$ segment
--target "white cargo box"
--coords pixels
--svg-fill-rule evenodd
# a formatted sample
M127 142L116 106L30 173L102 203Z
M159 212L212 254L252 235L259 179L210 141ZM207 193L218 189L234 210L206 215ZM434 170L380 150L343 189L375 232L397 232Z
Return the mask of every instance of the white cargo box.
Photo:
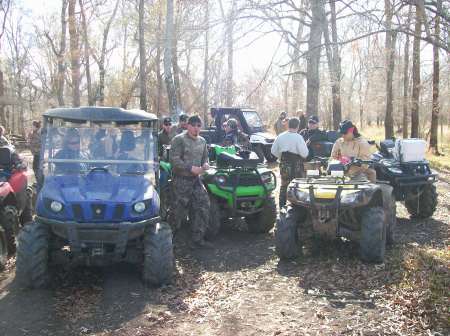
M401 162L412 162L421 161L425 160L425 155L427 146L427 142L421 139L397 139L395 143L394 153L394 157Z

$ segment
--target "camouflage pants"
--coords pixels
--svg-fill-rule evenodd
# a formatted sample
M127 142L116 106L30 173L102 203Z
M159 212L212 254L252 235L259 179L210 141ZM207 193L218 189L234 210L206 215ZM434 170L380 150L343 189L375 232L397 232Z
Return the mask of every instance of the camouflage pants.
M279 199L279 204L280 208L286 205L287 197L287 189L289 184L292 180L296 178L300 178L304 176L304 170L303 161L299 160L293 161L281 160L280 165L280 169L281 181Z
M174 176L172 180L172 200L171 213L168 221L174 232L180 229L181 225L186 222L186 218L189 216L191 226L192 240L196 242L201 241L204 237L208 226L209 210L210 205L209 201L209 197L205 188L199 178L178 176Z

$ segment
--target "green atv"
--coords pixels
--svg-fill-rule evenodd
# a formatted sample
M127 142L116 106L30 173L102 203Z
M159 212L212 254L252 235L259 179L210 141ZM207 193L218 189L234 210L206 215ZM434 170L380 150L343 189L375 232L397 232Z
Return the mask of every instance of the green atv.
M254 152L244 151L235 146L226 147L211 145L209 149L209 156L211 168L201 177L210 197L210 208L209 225L207 237L212 238L218 234L223 222L228 219L244 217L249 231L253 233L265 233L270 231L274 226L276 219L276 204L272 193L276 188L276 176L272 171L259 164L260 160ZM161 218L167 217L170 210L170 189L171 167L168 161L168 152L171 148L166 148L160 166Z
M353 161L345 165L337 161L331 161L327 168L328 175L321 174L318 170L311 170L307 172L307 177L293 180L289 186L288 193L289 206L281 212L275 228L276 252L281 259L291 259L299 257L302 245L306 239L312 236L318 236L329 239L344 238L359 242L361 259L368 262L383 262L386 244L393 242L393 233L396 221L396 214L395 199L392 186L381 183L371 183L363 175L352 178L343 175L353 165L370 164L370 161Z

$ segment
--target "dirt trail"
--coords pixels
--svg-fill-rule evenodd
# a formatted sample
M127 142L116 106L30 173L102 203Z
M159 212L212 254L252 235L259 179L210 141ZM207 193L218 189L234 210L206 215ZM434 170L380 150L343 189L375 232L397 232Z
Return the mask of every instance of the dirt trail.
M441 180L438 185L440 206L433 219L420 221L409 219L403 206L399 206L397 234L399 242L389 251L385 265L365 265L357 259L357 247L351 243L337 242L308 245L304 257L292 262L280 262L274 251L273 235L251 235L245 232L227 231L215 242L216 248L212 251L192 253L182 242L183 237L177 237L176 253L178 274L174 285L159 289L146 289L141 284L138 271L132 266L123 265L102 269L87 269L59 270L51 288L44 291L32 291L21 289L14 284L14 267L13 262L7 271L0 274L0 335L10 336L31 335L246 335L426 335L428 328L432 330L436 327L421 320L420 315L409 312L398 296L391 289L401 282L405 275L398 267L398 261L404 253L418 247L441 249L449 246L450 183ZM447 331L439 327L442 335Z

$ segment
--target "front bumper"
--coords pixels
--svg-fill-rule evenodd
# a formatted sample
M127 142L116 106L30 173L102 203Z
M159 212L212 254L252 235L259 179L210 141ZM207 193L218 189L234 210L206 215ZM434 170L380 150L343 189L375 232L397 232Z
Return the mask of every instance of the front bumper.
M59 237L68 241L72 253L81 253L87 249L103 247L107 245L111 246L114 254L124 254L129 241L137 238L143 235L146 228L155 225L161 221L159 216L142 221L136 222L100 223L83 223L71 221L63 221L45 218L36 215L35 221L49 226L53 233Z

